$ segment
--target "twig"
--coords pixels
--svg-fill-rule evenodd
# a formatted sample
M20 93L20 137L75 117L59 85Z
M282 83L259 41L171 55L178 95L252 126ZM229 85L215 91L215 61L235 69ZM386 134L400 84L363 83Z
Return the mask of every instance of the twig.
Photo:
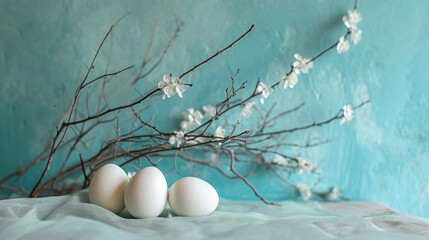
M240 174L235 168L235 158L234 151L232 150L227 150L228 153L229 151L230 157L230 170L244 182L247 186L251 188L256 197L257 197L263 202L266 204L271 205L279 206L280 204L273 202L267 201L257 190L249 181L249 180Z
M88 78L91 71L94 67L95 60L97 59L99 53L105 42L107 38L112 32L115 26L115 24L110 27L110 28L102 40L92 60L89 68L83 80L80 84L76 91L74 99L71 106L67 120L63 120L56 134L53 139L49 155L45 166L41 175L31 191L29 196L32 197L38 196L37 195L36 191L46 175L51 165L53 157L59 146L64 139L67 133L68 127L69 125L65 123L71 120L77 104L82 90ZM122 16L116 23L117 24L126 16Z
M121 73L134 67L134 65L127 67L120 70L112 73L108 73L100 76L86 83L81 87L84 88L93 83L97 81L98 80L111 76L114 76Z
M89 182L89 179L86 173L85 165L82 154L79 154L80 163L82 168L82 172L84 176L84 182L82 186L82 190L83 189L87 187L87 183Z
M250 28L243 34L222 50L218 51L214 54L208 58L194 66L194 67L186 71L179 76L180 80L181 79L196 69L205 64L214 58L218 56L233 46L238 42L252 31L254 27L254 24L252 24Z

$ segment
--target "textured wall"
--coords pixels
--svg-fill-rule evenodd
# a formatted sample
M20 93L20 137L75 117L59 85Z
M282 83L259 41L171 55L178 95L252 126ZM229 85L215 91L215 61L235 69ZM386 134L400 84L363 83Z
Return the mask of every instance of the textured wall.
M71 99L76 85L83 76L96 47L109 26L125 12L131 11L132 15L125 20L116 31L110 66L124 67L139 62L146 46L153 26L159 24L158 37L154 47L160 49L174 29L176 18L184 22L180 36L162 64L146 84L156 84L165 72L178 74L223 46L255 22L256 28L251 35L232 50L194 73L186 80L197 85L185 95L183 101L164 101L157 110L157 122L173 130L179 113L190 107L200 108L222 97L229 77L237 68L241 69L240 80L248 79L253 84L259 76L265 82L273 82L286 72L296 51L308 57L319 51L337 39L343 29L340 18L353 5L353 1L336 0L274 1L100 1L3 1L0 5L0 150L1 161L0 176L4 175L35 156L49 139L62 110L66 109ZM306 101L306 108L287 124L323 119L334 114L345 103L356 104L371 97L372 104L357 112L354 121L341 127L336 123L322 129L315 129L306 133L311 136L332 139L331 144L299 152L300 156L319 162L325 187L336 183L351 198L357 200L369 199L383 202L397 209L429 218L429 174L429 126L429 80L427 76L429 49L429 2L422 0L410 2L400 0L380 1L361 0L359 8L364 20L360 25L363 31L363 41L343 56L332 52L316 62L313 70L290 93L280 92L268 100L268 104L277 101L291 106ZM240 182L226 183L217 175L208 172L205 177L214 183L224 197L254 199L251 192ZM267 176L253 179L267 197L274 199L284 199L290 197L282 184L270 182L271 178ZM136 92L127 92L125 83L120 83L125 88L112 87L110 101L119 102L125 97ZM105 66L109 54L103 52L99 65ZM35 179L30 176L25 179L29 185ZM291 149L291 154L298 154L295 149Z

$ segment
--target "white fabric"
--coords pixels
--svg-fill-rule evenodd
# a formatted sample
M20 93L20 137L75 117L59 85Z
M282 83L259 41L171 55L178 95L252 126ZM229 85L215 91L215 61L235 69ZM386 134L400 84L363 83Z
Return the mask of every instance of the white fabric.
M260 202L250 202L221 200L220 205L216 211L207 217L180 217L171 215L167 209L159 218L141 219L134 219L125 211L118 216L102 208L88 203L87 192L81 192L74 195L33 199L13 199L0 201L0 238L9 240L18 239L123 239L127 240L138 239L262 239L361 239L405 239L410 240L429 239L429 220L398 213L378 203L372 202L305 203L292 201L282 202L280 207L264 205Z

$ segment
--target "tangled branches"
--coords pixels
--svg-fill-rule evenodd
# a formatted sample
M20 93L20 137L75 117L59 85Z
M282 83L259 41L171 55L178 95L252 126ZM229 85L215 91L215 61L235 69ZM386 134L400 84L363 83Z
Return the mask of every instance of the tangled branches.
M181 160L215 169L228 179L238 179L244 182L262 202L269 204L276 204L265 199L248 179L258 166L275 174L279 180L299 190L304 199L309 198L312 193L322 198L332 198L339 197L339 189L331 189L325 192L317 192L304 185L291 182L288 177L292 174L309 173L315 172L315 168L310 161L285 154L282 149L288 146L308 148L321 145L327 141L315 141L302 144L284 142L283 137L288 134L326 125L338 120L345 122L350 121L353 115L353 111L365 105L370 101L363 102L356 106L347 105L329 118L319 120L309 124L288 128L272 130L278 120L302 109L304 102L279 113L274 113L275 104L266 112L260 112L260 121L257 126L250 130L241 128L239 120L229 124L220 126L219 122L238 112L243 119L254 112L255 99L259 98L261 105L278 87L291 88L297 83L299 75L307 73L312 67L314 62L325 54L336 48L339 53L347 51L349 46L347 38L351 37L354 43L357 38L357 23L361 20L355 8L344 21L347 28L345 35L312 58L305 58L295 53L296 61L291 64L290 71L281 79L270 86L258 80L251 93L246 96L243 90L249 87L248 81L237 83L238 71L230 78L230 87L226 89L224 98L212 106L205 106L204 113L190 108L186 120L182 122L180 131L164 131L150 119L146 119L142 113L153 106L149 101L162 97L181 97L184 92L194 84L183 82L188 75L235 46L253 31L255 25L251 26L227 46L175 77L170 74L165 75L158 85L144 92L139 92L140 96L126 104L110 107L105 98L104 88L110 79L137 67L129 66L90 79L101 50L116 27L123 18L111 26L99 45L86 73L76 90L68 112L59 123L51 142L41 155L0 181L0 188L12 192L32 197L65 194L87 187L94 173L100 166L113 161L119 161L122 168L144 160L155 166L163 159ZM141 80L147 78L159 65L179 34L181 25L179 24L166 47L154 55L150 55L153 38L150 42L143 60L130 82L135 85ZM102 143L98 151L91 154L83 154L79 147L88 148L89 136L97 129L107 125L115 126L115 137L107 139L99 139ZM97 110L92 113L87 109L87 114L82 117L82 95L89 87L97 84L102 86L99 96ZM20 187L15 182L36 166L43 166L40 175L30 191ZM53 162L60 163L52 176L48 174L52 167ZM199 153L210 153L211 159L203 159ZM248 167L244 170L237 165ZM129 130L124 133L121 129ZM73 182L67 181L74 178Z

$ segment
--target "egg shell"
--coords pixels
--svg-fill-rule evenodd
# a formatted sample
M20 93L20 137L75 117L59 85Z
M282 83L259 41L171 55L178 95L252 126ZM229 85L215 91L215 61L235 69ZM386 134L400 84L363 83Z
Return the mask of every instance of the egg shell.
M185 216L204 216L208 215L214 211L217 207L219 202L219 197L217 191L207 182L201 179L193 177L185 177L175 182L171 187L169 191L168 197L168 201L171 208L174 213L178 215Z
M89 190L89 199L91 203L95 204L115 213L119 213L125 208L124 199L124 193L127 185L129 181L129 179L125 172L118 166L114 164L106 164L99 168L95 173L90 183Z
M157 217L162 213L166 206L168 189L166 179L161 171L154 167L147 167L136 173L132 178L125 191L125 205L129 213L136 218L140 218Z

